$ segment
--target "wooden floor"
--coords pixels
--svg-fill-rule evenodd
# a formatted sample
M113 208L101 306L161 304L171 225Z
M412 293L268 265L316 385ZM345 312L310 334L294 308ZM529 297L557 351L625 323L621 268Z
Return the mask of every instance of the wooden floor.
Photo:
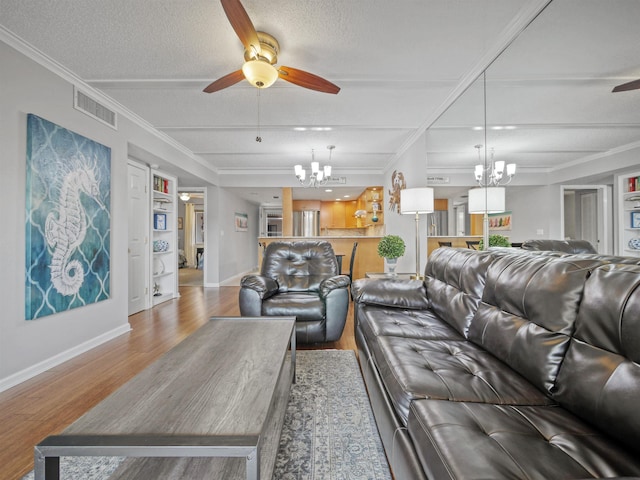
M200 287L180 287L181 298L167 302L128 318L133 330L13 388L0 393L0 479L17 480L33 468L33 447L48 435L59 433L76 419L198 328L212 316L239 316L238 301L239 287L204 288ZM342 338L337 342L313 346L298 345L299 348L313 348L356 349L353 331L353 313L350 307L347 323Z

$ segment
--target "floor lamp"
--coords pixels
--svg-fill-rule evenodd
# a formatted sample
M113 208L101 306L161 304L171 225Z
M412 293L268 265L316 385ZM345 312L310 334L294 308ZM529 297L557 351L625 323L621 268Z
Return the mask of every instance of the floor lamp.
M401 190L401 194L400 205L402 214L415 214L416 258L416 274L410 278L422 279L423 277L420 271L420 248L419 225L419 215L422 214L432 213L434 210L434 193L432 188L424 187L420 188L405 189Z
M483 214L483 250L489 250L489 226L488 213L500 213L505 211L505 189L502 187L482 187L472 189L468 191L468 214Z

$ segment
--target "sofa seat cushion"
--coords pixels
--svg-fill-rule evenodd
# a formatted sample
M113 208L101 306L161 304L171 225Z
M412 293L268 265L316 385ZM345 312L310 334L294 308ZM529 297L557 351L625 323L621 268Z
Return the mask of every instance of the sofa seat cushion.
M446 323L441 320L430 310L406 310L395 308L388 308L365 305L361 305L359 309L358 318L359 324L367 341L376 341L377 336L395 336L407 338L426 339L448 339L463 340L462 336Z
M447 479L526 479L530 480L567 479L631 476L640 475L640 461L627 453L617 444L562 408L555 406L514 406L432 400L421 400L413 403L409 414L408 430L428 478Z
M401 421L406 424L410 403L416 399L433 398L460 402L465 401L504 404L543 405L553 404L552 400L503 363L484 350L467 341L411 339L389 336L380 336L377 343L370 345L373 358Z
M324 319L325 315L325 306L318 293L290 292L292 293L281 293L263 301L262 306L262 314L265 316L296 316L298 321L311 321Z

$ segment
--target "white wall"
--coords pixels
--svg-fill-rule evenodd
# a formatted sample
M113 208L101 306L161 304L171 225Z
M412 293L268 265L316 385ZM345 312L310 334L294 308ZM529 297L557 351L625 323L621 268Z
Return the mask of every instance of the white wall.
M164 142L156 135L120 115L118 132L73 109L73 85L68 79L66 73L59 75L37 63L0 40L0 172L0 202L3 206L0 234L0 303L2 310L0 317L0 390L5 389L100 343L129 330L127 315L128 282L127 269L127 161L131 143L159 157L188 164L193 158ZM33 320L27 321L24 314L25 291L26 119L28 113L32 113L105 145L111 148L111 295L108 300Z
M215 186L211 186L206 189L205 199L207 203L207 234L205 252L206 270L205 286L216 287L240 275L250 272L257 267L258 249L257 240L259 233L259 206L251 203L237 196L227 189ZM246 213L248 217L248 231L235 231L235 213Z
M385 196L386 200L385 221L385 234L393 234L402 237L406 245L405 255L398 260L397 272L405 272L416 273L415 216L392 212L388 210L389 192L392 188L392 177L393 171L401 172L404 176L407 188L427 187L426 181L427 171L425 138L423 134L393 165L387 172L384 179ZM423 273L426 262L427 252L426 246L427 224L427 215L421 215L419 224L420 240L420 273Z
M512 242L521 242L528 239L545 238L558 238L559 232L560 213L559 192L556 197L557 189L549 186L515 186L506 188L506 210L512 212L512 230L495 232L509 237Z

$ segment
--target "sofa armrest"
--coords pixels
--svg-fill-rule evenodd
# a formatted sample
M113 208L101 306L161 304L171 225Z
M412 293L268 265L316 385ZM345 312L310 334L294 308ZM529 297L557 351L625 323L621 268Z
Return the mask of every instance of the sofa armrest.
M276 281L268 277L257 275L246 275L241 280L241 288L247 288L256 292L260 299L267 299L276 293L279 287Z
M423 281L419 280L383 279L359 279L352 283L352 295L354 302L364 304L376 305L409 309L425 309L429 308L429 302L427 298L425 285Z
M324 299L334 290L342 288L348 288L350 284L349 276L345 275L339 275L327 278L321 281L319 288L320 297Z

